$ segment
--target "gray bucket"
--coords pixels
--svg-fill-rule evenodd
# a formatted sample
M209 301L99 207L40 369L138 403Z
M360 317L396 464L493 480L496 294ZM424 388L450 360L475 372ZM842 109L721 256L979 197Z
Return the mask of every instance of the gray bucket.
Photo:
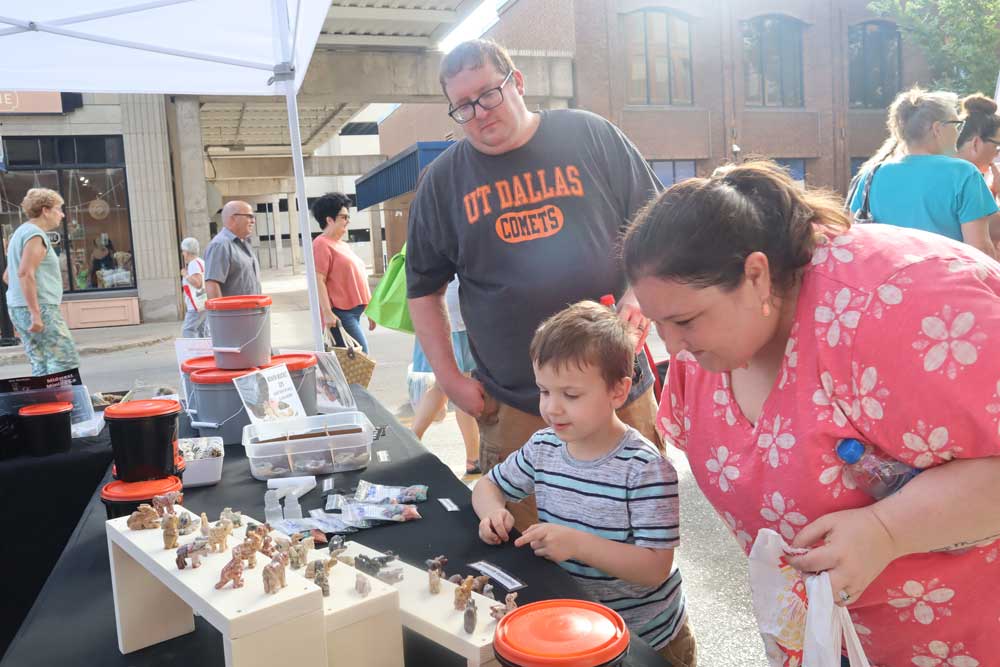
M314 355L302 353L291 353L273 356L268 367L284 363L289 371L290 376L295 387L307 416L313 416L318 414L317 403L317 382L316 377L317 361Z
M242 444L243 428L251 423L250 418L231 379L258 369L250 368L237 372L233 372L228 380L212 382L198 381L206 378L202 374L220 374L218 370L203 370L192 373L191 381L194 390L189 400L189 413L191 417L191 426L196 428L200 437L221 437L224 444Z
M269 315L270 297L257 295L212 298L206 304L216 366L221 369L237 370L265 365L270 361L271 337Z

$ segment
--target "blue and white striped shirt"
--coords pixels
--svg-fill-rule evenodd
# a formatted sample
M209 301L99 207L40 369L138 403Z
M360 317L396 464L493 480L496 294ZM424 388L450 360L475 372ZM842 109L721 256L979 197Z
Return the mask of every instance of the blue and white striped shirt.
M615 448L603 457L592 461L574 459L563 441L550 429L539 430L523 447L492 469L487 475L510 500L518 501L534 492L540 521L553 523L584 531L609 540L655 549L672 549L679 545L679 501L676 470L639 431L630 428ZM618 612L631 628L655 649L660 649L672 639L683 624L685 609L679 569L665 574L661 585L650 587L623 581L576 560L568 560L559 564L572 575L593 598Z

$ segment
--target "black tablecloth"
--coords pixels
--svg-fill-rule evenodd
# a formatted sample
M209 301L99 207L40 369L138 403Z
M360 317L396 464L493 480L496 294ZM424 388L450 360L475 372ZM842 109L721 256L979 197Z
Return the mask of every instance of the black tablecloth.
M373 444L372 463L366 470L333 475L335 489L352 489L360 479L389 484L429 484L429 500L419 506L423 520L372 528L353 534L348 538L382 551L392 549L405 561L415 564L442 553L449 557L448 573L478 574L463 565L479 560L490 560L528 584L519 593L518 603L561 597L585 597L575 582L559 567L511 544L491 548L478 539L477 520L471 506L469 489L435 456L431 454L375 400L365 390L354 388L359 407L382 433ZM61 665L142 666L167 665L224 665L223 648L217 632L198 616L193 633L123 656L118 652L104 523L106 516L97 491L93 495L74 534L0 665L7 667L25 667ZM227 449L222 482L216 486L185 490L185 507L195 512L205 511L213 519L226 505L262 520L264 484L251 478L242 447L230 445ZM407 666L444 666L465 664L456 655L408 631L403 634ZM627 665L661 665L665 663L640 640L634 638ZM322 477L317 488L301 499L304 512L323 504ZM449 497L461 510L448 513L437 498ZM389 462L380 462L376 453L381 450L388 452ZM497 585L497 597L501 599L505 591Z
M29 610L76 527L98 483L105 475L113 457L106 430L97 437L74 439L69 452L45 457L22 457L0 461L0 533L3 537L0 549L0 572L4 572L0 608L0 653L6 648Z

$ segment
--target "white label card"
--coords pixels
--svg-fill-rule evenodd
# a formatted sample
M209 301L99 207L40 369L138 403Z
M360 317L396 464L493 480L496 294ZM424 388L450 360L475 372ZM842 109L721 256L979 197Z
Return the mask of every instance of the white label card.
M328 492L333 490L333 477L324 480L322 486L322 492Z
M468 567L472 568L484 574L489 576L496 581L509 592L517 591L526 587L524 583L497 566L486 561L476 561L478 562L469 563Z
M390 462L390 456L388 450L378 450L376 453L379 462L386 463Z
M439 502L444 506L447 511L452 512L459 511L459 507L449 498L438 498Z

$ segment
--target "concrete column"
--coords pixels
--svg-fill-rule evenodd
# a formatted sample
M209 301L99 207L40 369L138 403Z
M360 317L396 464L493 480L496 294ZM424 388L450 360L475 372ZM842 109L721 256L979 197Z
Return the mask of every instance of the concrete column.
M295 191L285 194L288 201L287 213L289 225L292 263L292 270L293 274L299 273L303 261L302 254L296 195Z
M274 246L276 262L276 267L280 269L284 267L284 260L282 250L282 234L281 217L279 213L280 195L276 194L272 196L270 203L272 207L271 226L274 239Z
M370 236L373 259L372 263L374 275L379 276L383 275L386 269L383 252L382 217L382 209L380 207L370 209Z
M140 314L143 321L176 321L181 313L179 241L176 228L174 200L170 174L169 148L164 97L156 95L121 95L122 130L126 165L128 172L129 205L133 237L134 263L138 285Z
M210 240L209 227L210 214L207 207L207 195L200 116L200 103L198 97L186 96L176 96L174 100L177 134L176 138L178 177L183 198L182 235L197 237L203 249Z

